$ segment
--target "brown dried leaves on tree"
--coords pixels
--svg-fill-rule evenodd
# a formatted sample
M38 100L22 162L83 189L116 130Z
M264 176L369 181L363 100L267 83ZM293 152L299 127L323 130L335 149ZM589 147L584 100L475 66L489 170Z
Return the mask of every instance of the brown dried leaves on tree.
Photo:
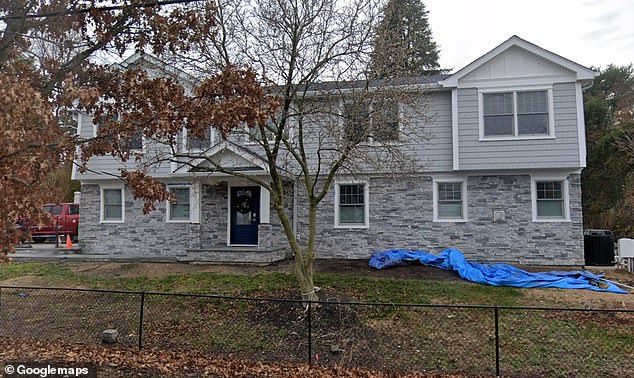
M6 1L0 0L0 16L4 18L0 30L0 199L0 262L6 258L6 253L12 251L18 238L16 222L21 219L29 219L36 224L42 216L41 207L43 203L59 199L43 178L71 159L78 139L60 127L59 115L72 108L76 99L83 103L93 103L112 88L104 78L112 76L112 70L88 62L98 52L121 54L132 49L151 49L154 53L186 51L194 42L214 34L215 20L215 5L211 0L196 8L185 5L148 6L146 0L128 0L113 2L101 0L17 0ZM167 82L141 83L145 78L136 76L136 80L122 78L122 83L141 84L134 92L119 91L111 93L113 97L119 96L128 97L158 90L171 96L177 94ZM88 151L93 154L122 150L121 138L116 138L104 143L94 142ZM120 135L125 136L136 124L117 122ZM178 126L174 123L163 122L161 126ZM158 100L149 104L161 106Z
M126 145L138 133L148 140L174 147L184 127L189 135L203 139L210 126L216 128L224 139L233 131L247 126L253 128L274 116L280 101L276 97L267 95L265 87L266 82L250 70L228 66L218 74L198 84L193 84L189 91L178 80L168 77L149 78L146 71L139 69L103 72L101 76L94 75L92 86L74 90L74 97L79 98L82 107L91 112L98 127L97 136L81 146L81 158L84 163L80 170L85 170L87 161L93 156L111 155L125 162L131 158L142 159L142 153L134 155ZM164 201L170 198L162 184L144 172L123 170L122 177L133 189L135 198L143 198L145 214L154 209L157 201Z
M0 177L0 211L2 223L0 229L0 257L13 250L13 246L21 236L15 221L22 218L36 218L43 204L49 200L50 190L46 185L44 178L62 162L73 150L71 139L65 135L53 116L51 104L45 99L24 80L0 74L0 87L2 91L0 98Z

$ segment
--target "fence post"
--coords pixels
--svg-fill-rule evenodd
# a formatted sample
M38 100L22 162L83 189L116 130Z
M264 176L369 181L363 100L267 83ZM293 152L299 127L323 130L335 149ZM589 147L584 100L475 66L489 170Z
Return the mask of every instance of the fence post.
M307 313L308 340L308 360L309 366L312 366L312 304L309 300L308 304Z
M143 328L144 308L145 296L145 292L141 292L140 317L139 315L139 328L138 345L138 349L141 350L142 348L142 342Z
M499 333L499 310L497 304L494 309L495 327L495 338L496 360L496 377L500 377L500 345L499 340L500 342Z

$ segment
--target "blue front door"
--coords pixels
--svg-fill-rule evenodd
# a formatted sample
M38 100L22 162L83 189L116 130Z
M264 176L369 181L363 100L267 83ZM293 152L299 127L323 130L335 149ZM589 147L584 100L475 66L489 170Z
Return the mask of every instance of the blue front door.
M258 245L258 226L260 222L260 186L253 186L251 187L232 187L230 195L230 244L235 245Z

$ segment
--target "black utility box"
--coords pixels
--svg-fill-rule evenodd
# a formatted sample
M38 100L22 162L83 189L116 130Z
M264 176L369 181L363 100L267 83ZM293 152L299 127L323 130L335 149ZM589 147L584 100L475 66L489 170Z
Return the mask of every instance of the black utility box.
M614 236L611 230L584 230L584 251L585 265L592 266L609 266L614 264Z

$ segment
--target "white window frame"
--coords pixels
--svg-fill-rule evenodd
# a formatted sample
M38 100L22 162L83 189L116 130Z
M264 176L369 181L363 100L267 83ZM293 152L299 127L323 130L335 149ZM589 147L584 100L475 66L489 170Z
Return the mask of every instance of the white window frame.
M144 133L141 133L141 148L132 149L128 150L132 153L139 153L144 154L146 151L146 138ZM96 138L98 135L98 124L94 121L94 117L92 120L93 137ZM120 120L120 115L118 115L116 119Z
M100 223L125 223L125 187L122 185L100 185ZM121 190L121 219L105 219L105 190Z
M369 185L367 181L342 181L335 183L334 194L334 228L341 229L369 229ZM339 219L340 207L339 199L340 199L340 185L364 185L364 217L365 222L362 224L353 224L347 223L341 224Z
M549 175L545 174L543 175L531 175L531 191L532 213L532 221L537 223L544 222L570 222L570 212L569 175ZM562 182L563 207L564 217L559 218L538 217L537 210L537 182L543 182L548 181L552 182L555 181Z
M253 145L263 145L263 141L255 139L251 133L254 130L260 131L257 125L253 128L250 128L246 125L244 125L244 144L252 146ZM286 138L291 143L294 139L295 125L295 121L296 122L294 117L289 117L285 128ZM267 137L267 141L270 147L275 141L275 139L268 139ZM284 147L284 143L280 141L280 146Z
M468 215L467 211L468 207L467 190L467 181L466 177L437 176L432 178L433 184L433 222L449 222L454 223L459 222L463 223L468 221ZM439 184L443 184L446 183L461 183L462 195L462 217L456 218L440 218L439 215L439 193L438 195Z
M552 85L547 86L533 86L511 87L478 88L478 95L479 121L479 141L493 141L526 140L555 139L555 133L554 110L553 89ZM548 104L548 133L535 135L519 135L519 131L517 107L517 92L531 92L533 91L546 91ZM486 136L484 128L484 107L483 94L494 94L496 93L512 93L513 99L513 135L495 136Z
M396 102L398 117L398 139L391 141L378 141L374 139L372 132L371 131L366 140L359 143L359 145L378 146L391 146L403 144L403 133L404 129L403 114L403 104L397 100L393 100ZM346 121L346 101L340 101L340 113L341 115L339 124L341 132L340 135L340 140L344 142L346 141L346 135L345 131ZM374 117L372 116L373 112L373 105L371 102L368 106L368 110L370 114L370 130L373 126Z
M172 189L183 188L189 189L189 203L190 207L189 212L189 219L171 219L171 202L166 200L166 223L200 223L200 183L196 182L197 183L183 183L167 184L167 189L170 194Z
M184 127L182 129L182 139L181 143L180 150L187 153L197 153L205 151L213 147L216 143L217 130L209 125L210 139L209 141L211 146L207 149L193 148L189 148L189 143L188 129Z

